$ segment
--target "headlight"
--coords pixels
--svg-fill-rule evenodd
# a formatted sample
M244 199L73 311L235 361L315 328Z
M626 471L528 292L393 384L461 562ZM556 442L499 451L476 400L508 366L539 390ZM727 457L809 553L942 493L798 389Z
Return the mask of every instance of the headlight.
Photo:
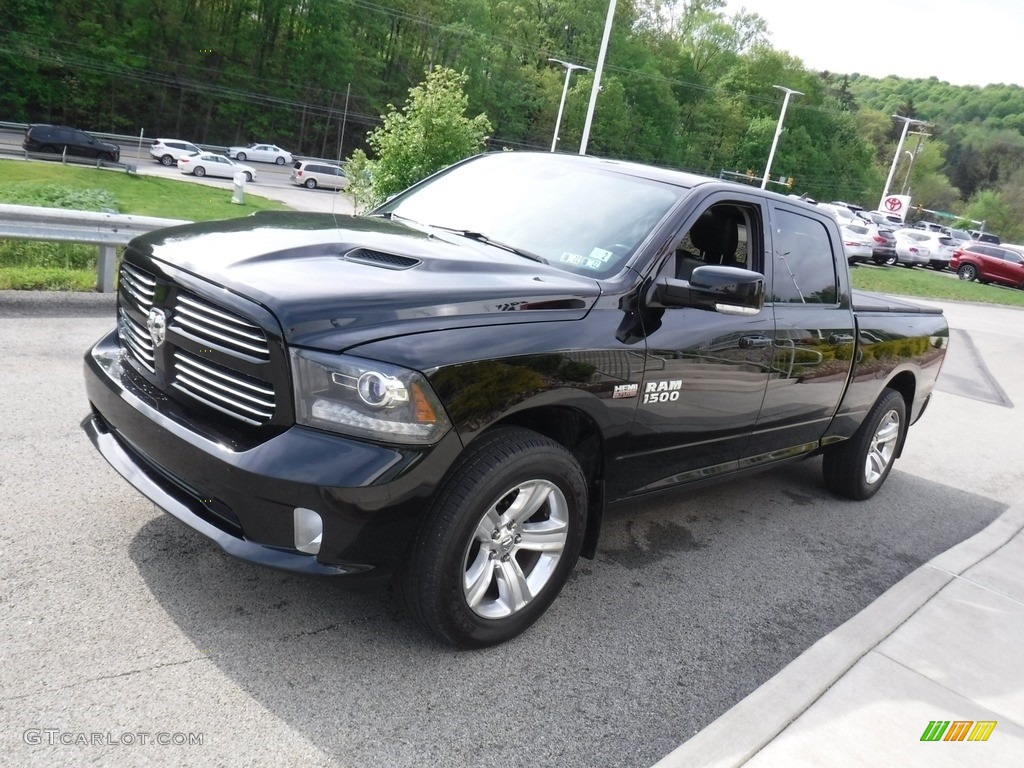
M391 442L418 444L435 443L452 426L443 408L424 377L417 372L379 362L348 356L293 349L291 353L294 381L297 420L300 424L341 433Z

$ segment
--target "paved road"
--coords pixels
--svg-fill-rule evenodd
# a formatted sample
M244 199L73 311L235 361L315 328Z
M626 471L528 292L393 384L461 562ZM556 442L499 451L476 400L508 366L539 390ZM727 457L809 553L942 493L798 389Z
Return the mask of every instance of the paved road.
M12 766L65 764L411 766L650 766L919 564L980 529L1024 492L1024 470L1018 460L1024 393L1020 334L1024 313L1011 309L945 305L956 331L937 395L880 496L862 504L836 500L822 488L819 459L708 490L666 496L610 516L596 560L583 561L552 610L529 633L504 646L480 652L452 652L419 634L389 595L350 594L338 585L241 564L160 512L125 484L94 452L78 425L88 409L81 381L81 354L114 322L111 296L0 293L0 424L0 538L3 542L0 687L1 749ZM173 741L195 733L202 744L160 745L158 733Z

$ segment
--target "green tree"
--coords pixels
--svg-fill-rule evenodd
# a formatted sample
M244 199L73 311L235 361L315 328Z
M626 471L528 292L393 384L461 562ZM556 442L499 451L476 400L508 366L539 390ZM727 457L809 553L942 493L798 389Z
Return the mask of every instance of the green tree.
M377 157L370 159L358 149L351 159L352 193L360 204L371 207L433 173L459 160L481 151L492 127L484 113L471 118L465 116L468 106L468 98L465 93L467 77L449 68L435 67L427 73L425 82L410 89L408 103L401 113L391 104L390 112L382 117L384 123L368 135L367 142Z

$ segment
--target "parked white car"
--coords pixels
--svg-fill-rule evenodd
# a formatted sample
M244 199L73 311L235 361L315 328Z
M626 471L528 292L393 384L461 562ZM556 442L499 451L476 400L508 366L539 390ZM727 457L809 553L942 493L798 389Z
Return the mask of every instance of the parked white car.
M872 259L875 242L866 226L855 224L841 224L840 228L843 239L844 250L849 264L853 265L860 262L866 262Z
M930 250L928 244L929 240L928 233L918 230L905 228L894 232L896 253L899 264L908 268L916 266L927 266L930 261Z
M183 157L202 152L200 147L190 142L178 139L162 138L157 138L154 142L149 151L152 157L163 165L169 167L173 165Z
M290 164L294 161L292 154L276 145L255 143L245 147L229 147L227 153L229 157L241 161L246 160L273 163L280 165Z
M256 170L250 166L236 162L223 155L206 152L202 152L178 159L177 166L182 173L192 174L198 177L211 176L233 179L236 173L243 173L247 181L254 181L256 177Z

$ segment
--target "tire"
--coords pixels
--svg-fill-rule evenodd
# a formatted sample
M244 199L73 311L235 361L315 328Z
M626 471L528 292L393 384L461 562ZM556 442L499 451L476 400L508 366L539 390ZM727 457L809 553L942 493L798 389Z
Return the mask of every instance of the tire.
M977 269L973 264L966 263L961 265L957 270L957 274L960 280L967 281L972 281L976 279L978 274Z
M236 154L235 159L239 161L245 161L246 157L246 153L242 152L240 152Z
M42 145L39 150L40 153L48 153L61 154L60 150L56 147L51 145Z
M898 258L895 254L887 257L883 259L882 263L887 266L894 266L898 264Z
M937 263L939 264L932 264L931 266L934 270L939 272L943 271L946 267L946 265L941 263Z
M168 167L172 166L175 162L171 155L165 154L160 159L161 164Z
M311 178L304 181L304 186L310 189L314 189L317 187L317 183L315 179Z
M253 178L252 173L245 171L244 173L243 171L246 181L247 182L252 182Z
M504 642L523 632L541 616L558 595L578 557L586 525L587 494L585 477L577 461L563 446L535 432L519 428L503 428L481 438L449 476L437 494L396 585L406 608L424 629L442 641L465 648L480 648Z
M206 174L204 166L195 166L193 173L196 177L202 177Z
M836 494L857 500L865 500L874 495L883 484L889 473L902 444L907 427L906 406L902 394L887 387L870 411L855 435L823 455L823 473L826 486Z
M280 156L276 158L275 163L279 166L281 166L285 164L285 160L284 158Z

